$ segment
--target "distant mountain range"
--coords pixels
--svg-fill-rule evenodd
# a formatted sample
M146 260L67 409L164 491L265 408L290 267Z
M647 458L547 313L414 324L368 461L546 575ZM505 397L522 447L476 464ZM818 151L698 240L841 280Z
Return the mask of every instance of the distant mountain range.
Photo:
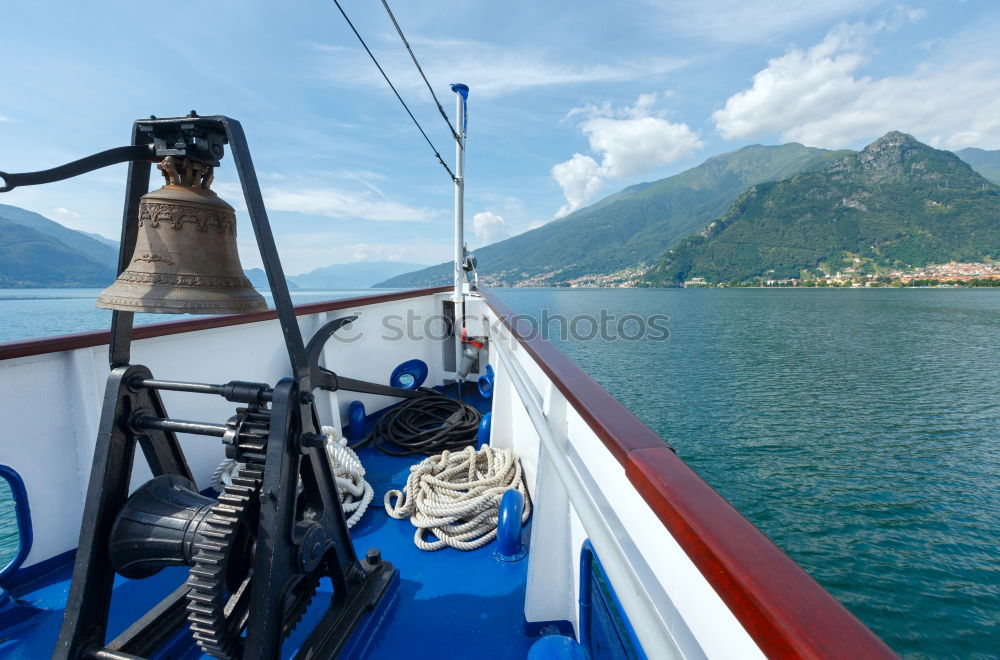
M0 287L102 287L114 282L118 257L118 242L99 235L70 229L37 213L13 206L0 204ZM422 264L384 261L336 264L287 278L290 288L328 289L359 289L371 287L378 282L402 273L422 268ZM255 268L244 271L256 288L267 288L266 275L262 269Z
M842 156L821 170L797 174L784 180L753 185L740 195L721 217L668 252L657 266L647 274L646 281L653 285L674 285L696 276L715 283L808 277L835 273L849 267L858 269L903 268L953 261L982 261L1000 257L1000 190L952 152L934 149L905 134L892 131L859 152Z
M955 154L979 173L983 177L995 184L1000 185L1000 150L994 150L990 151L971 147L956 151Z
M377 261L373 262L358 262L321 267L304 274L286 277L290 289L359 289L370 288L380 281L419 268L423 268L423 264L387 261ZM266 273L261 268L252 268L244 272L255 288L261 289L268 288Z
M574 213L522 234L476 250L480 280L492 285L560 285L585 276L606 275L644 263L655 263L665 251L724 212L726 208L747 186L822 167L839 153L792 143L779 146L754 145L712 158L697 167L659 181L634 185ZM379 286L429 286L448 283L453 269L449 262L382 282Z
M553 286L624 283L640 281L644 272L656 267L652 281L662 282L663 267L658 267L667 251L730 212L729 206L750 186L819 171L857 151L826 151L792 143L779 146L755 145L708 159L701 165L669 178L629 187L568 216L522 234L476 250L480 280L487 284L515 286ZM430 286L450 281L452 269L450 262L383 281L379 286ZM955 153L992 182L1000 184L1000 152L969 148Z
M117 244L109 245L109 239L99 240L90 235L67 228L38 214L18 207L0 204L0 287L15 287L106 286L114 280L118 255Z

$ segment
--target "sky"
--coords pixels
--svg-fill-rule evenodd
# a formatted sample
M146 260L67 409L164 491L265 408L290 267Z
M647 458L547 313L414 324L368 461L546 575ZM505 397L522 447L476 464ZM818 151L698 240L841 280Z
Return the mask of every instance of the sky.
M950 0L899 3L876 0L702 0L696 4L664 0L544 2L530 1L390 0L390 6L450 117L455 112L450 82L470 85L466 171L466 238L472 249L544 224L635 183L668 177L718 154L752 144L795 142L822 148L860 148L890 130L902 130L938 148L1000 147L1000 3ZM193 5L109 0L71 1L5 0L0 30L0 172L45 169L128 141L134 118L223 113L239 120L245 129L286 273L297 274L334 263L387 260L434 264L451 258L453 185L331 1L214 0ZM72 228L118 238L126 168L118 165L67 181L0 194L0 202L28 208ZM377 0L342 0L343 6L447 163L455 167L454 141L382 6ZM239 246L244 267L261 265L231 162L224 160L216 175L216 191L240 211Z

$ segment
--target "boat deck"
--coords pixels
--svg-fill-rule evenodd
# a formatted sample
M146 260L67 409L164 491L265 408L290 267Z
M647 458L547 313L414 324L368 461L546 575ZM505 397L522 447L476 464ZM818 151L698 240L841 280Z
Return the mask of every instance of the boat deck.
M525 658L533 639L525 635L523 609L528 559L504 563L493 558L496 541L475 551L463 552L448 548L433 552L420 551L413 543L414 528L407 520L395 520L387 515L382 504L385 491L404 486L411 465L424 458L420 456L402 458L385 455L368 446L358 452L376 496L365 515L351 531L359 557L374 546L399 570L400 584L397 598L385 612L383 621L367 647L365 658L436 657L444 653L457 657L488 659ZM57 638L70 583L72 564L70 560L43 578L18 589L12 594L20 604L36 609L34 614L7 631L8 638L0 640L0 657L27 660L50 656ZM148 579L136 581L116 577L109 627L109 640L122 631L141 613L146 611L186 580L187 568L170 568ZM284 645L282 657L292 657L328 607L332 586L329 580L323 580L312 605ZM184 653L168 656L185 660L204 657L195 646ZM466 396L466 401L488 411L490 402ZM369 418L370 423L379 416L378 412Z

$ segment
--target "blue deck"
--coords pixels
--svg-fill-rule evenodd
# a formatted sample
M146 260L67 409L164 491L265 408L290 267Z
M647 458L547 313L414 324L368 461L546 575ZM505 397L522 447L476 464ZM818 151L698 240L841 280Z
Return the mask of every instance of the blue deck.
M496 542L469 553L448 548L430 553L417 549L413 543L414 528L408 521L389 518L381 503L385 491L404 486L411 465L423 457L396 458L365 447L359 454L375 492L375 500L351 533L360 557L369 548L378 546L384 559L393 563L400 573L399 598L391 607L367 650L367 658L436 657L443 655L489 659L525 658L533 639L525 636L523 610L527 561L503 562L493 559ZM21 606L37 609L31 617L2 631L0 658L33 659L51 656L60 626L72 568L68 563L43 578L13 592ZM118 577L109 625L109 640L186 579L186 568L166 569L156 576L137 582ZM290 658L327 609L332 585L325 579L310 609L285 644L283 656ZM182 658L205 658L194 648Z

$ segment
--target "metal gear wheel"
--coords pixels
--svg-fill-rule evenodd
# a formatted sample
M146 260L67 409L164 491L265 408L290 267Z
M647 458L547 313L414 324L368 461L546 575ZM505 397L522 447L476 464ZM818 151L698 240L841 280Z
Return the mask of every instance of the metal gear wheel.
M195 545L197 551L188 579L188 619L193 636L203 651L214 657L229 660L242 657L243 640L241 634L247 623L251 590L253 546L256 536L258 494L264 477L261 467L239 463L228 483L223 483L218 503L212 508L199 531L201 538ZM305 574L291 584L286 596L284 611L284 632L286 636L294 629L311 602L319 583L318 575Z

